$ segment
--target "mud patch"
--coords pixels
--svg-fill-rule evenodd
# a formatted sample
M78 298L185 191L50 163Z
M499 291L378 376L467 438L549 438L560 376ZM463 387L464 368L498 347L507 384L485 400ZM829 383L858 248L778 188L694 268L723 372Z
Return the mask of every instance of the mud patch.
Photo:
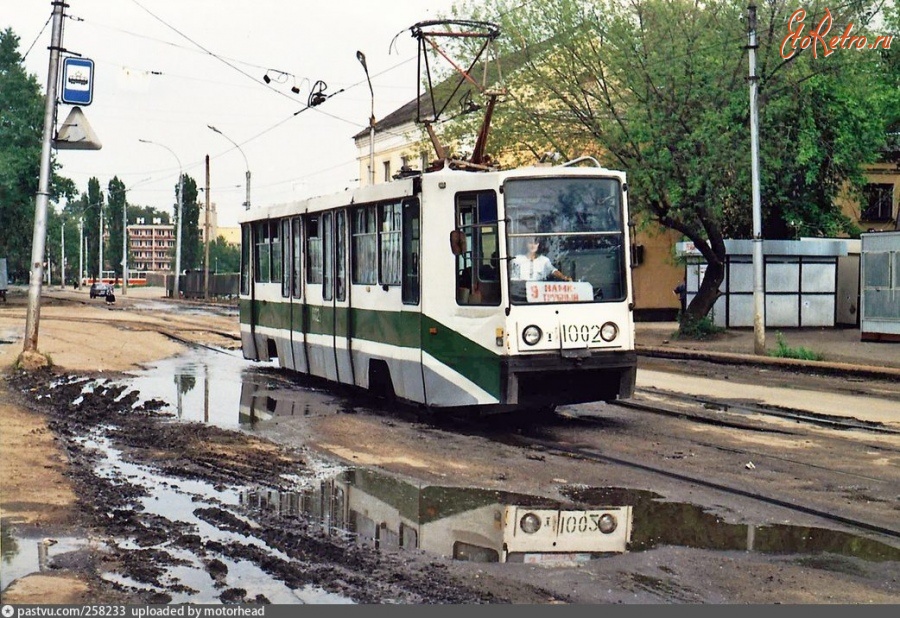
M221 603L489 603L508 602L490 593L476 590L449 573L444 565L416 552L386 553L357 543L351 535L329 533L302 516L284 517L246 509L239 496L261 491L292 492L316 474L304 451L288 449L251 435L206 424L179 421L166 411L166 402L155 399L146 400L122 383L46 371L16 372L7 376L10 388L23 403L48 415L48 423L69 459L69 473L76 490L80 520L94 538L104 538L104 546L95 548L96 559L70 565L75 569L96 578L100 598L125 595L134 603L210 602Z

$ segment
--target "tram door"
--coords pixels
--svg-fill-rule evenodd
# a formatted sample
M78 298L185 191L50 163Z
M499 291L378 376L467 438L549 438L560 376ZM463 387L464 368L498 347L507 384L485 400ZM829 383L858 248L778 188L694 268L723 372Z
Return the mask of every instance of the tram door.
M334 341L333 330L333 233L331 229L333 222L333 213L312 214L304 219L305 265L305 298L306 310L303 316L309 374L333 380L337 380L337 375L333 345Z
M289 318L293 367L295 371L306 373L309 369L306 331L307 323L306 317L308 308L303 290L303 284L304 280L302 262L303 250L302 219L296 217L290 220L291 231L290 236L284 238L290 238L288 257L290 268L286 270L290 279L289 288L286 293L290 294L290 314Z
M310 217L307 222L307 239L309 261L308 312L309 354L310 372L327 379L352 384L354 379L351 357L351 349L348 286L347 215L345 209Z
M402 394L407 400L425 402L425 390L424 367L422 363L422 341L421 268L421 212L419 199L408 199L402 202L401 296L402 300L401 315L405 340L404 344L418 351L418 362L414 364L404 364L402 374Z
M277 266L277 280L281 286L281 297L288 301L287 307L288 309L286 317L281 317L279 321L287 320L287 326L292 324L294 307L291 302L292 264L291 219L285 218L276 223L280 228L278 238L273 240L279 244L279 249L273 251L273 259L277 258L280 262ZM297 370L292 329L287 327L287 338L279 340L279 358L280 364L293 370Z
M355 384L355 378L352 357L352 340L348 273L349 269L349 261L348 214L346 210L340 210L333 213L333 245L332 326L336 375L336 379L347 384Z

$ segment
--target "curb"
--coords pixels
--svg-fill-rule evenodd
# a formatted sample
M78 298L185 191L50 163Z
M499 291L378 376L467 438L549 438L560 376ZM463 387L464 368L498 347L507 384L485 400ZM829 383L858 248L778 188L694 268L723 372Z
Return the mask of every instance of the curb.
M786 358L757 356L737 353L699 351L681 348L666 348L636 345L635 348L638 355L647 357L690 360L698 360L722 364L745 365L761 365L811 373L851 376L884 380L900 380L900 368L822 361L811 361Z

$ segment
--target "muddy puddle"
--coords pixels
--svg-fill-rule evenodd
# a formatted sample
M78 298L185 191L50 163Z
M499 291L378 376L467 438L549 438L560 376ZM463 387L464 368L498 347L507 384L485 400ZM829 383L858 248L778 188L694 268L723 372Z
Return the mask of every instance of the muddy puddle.
M678 546L711 550L756 552L776 555L827 554L873 561L900 560L898 548L852 534L821 528L780 525L731 524L695 505L662 501L663 497L653 492L619 488L564 487L562 493L572 500L564 503L530 495L481 489L425 485L370 469L352 468L299 492L252 491L241 494L241 502L251 509L272 511L282 516L305 515L326 528L350 533L358 542L382 549L419 549L460 560L479 562L525 562L539 564L574 564L606 554L649 551L662 546ZM528 513L559 512L558 517L542 518L542 523L552 526L552 535L543 531L523 532ZM606 534L596 523L605 514L612 514L618 527ZM609 535L610 543L600 549L594 548L597 536Z
M867 538L824 528L728 523L694 504L666 502L660 494L623 488L562 486L559 500L474 487L438 486L364 467L346 467L304 455L303 469L279 470L257 463L256 474L205 474L236 458L224 451L230 437L217 444L223 459L183 462L168 453L147 455L156 448L153 437L123 439L125 423L112 416L73 439L95 477L115 498L98 517L116 522L102 540L91 539L90 548L115 556L118 564L101 575L114 588L158 594L161 602L321 604L385 602L470 602L461 592L433 591L428 572L398 576L391 563L367 556L414 552L472 562L513 562L563 567L631 552L646 552L665 546L872 561L900 560L900 550ZM323 389L301 387L271 366L246 362L238 352L198 349L136 373L115 391L108 381L60 381L74 407L105 394L107 405L119 404L122 414L154 407L164 419L252 433L278 422L288 431L291 417L348 413L370 405ZM65 564L67 557L88 547L86 539L46 537L4 525L2 543L2 589L18 577ZM186 433L184 426L174 423L176 432Z

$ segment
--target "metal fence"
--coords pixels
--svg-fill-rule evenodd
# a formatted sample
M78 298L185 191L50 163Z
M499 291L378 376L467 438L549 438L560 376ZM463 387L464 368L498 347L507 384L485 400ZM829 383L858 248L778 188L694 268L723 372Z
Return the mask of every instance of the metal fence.
M209 298L237 298L239 291L239 273L225 273L217 274L209 273ZM191 271L179 277L180 296L184 298L205 298L206 294L203 271ZM148 273L147 278L147 285L162 287L167 290L166 296L171 298L174 284L174 274Z

